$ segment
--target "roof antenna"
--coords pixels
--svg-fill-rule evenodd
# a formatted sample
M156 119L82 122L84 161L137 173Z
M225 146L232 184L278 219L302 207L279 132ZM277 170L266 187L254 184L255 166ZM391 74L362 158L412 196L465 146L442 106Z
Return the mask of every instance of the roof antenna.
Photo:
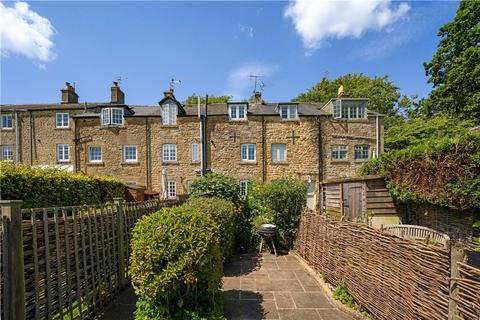
M128 77L124 77L120 75L118 76L117 76L116 80L117 84L118 84L120 85L123 81L128 79Z
M169 85L170 92L171 91L173 91L176 85L177 85L181 84L181 80L176 80L173 78L171 78Z
M257 92L257 87L259 78L265 77L262 75L250 74L250 76L249 77L254 79L254 88L253 93Z

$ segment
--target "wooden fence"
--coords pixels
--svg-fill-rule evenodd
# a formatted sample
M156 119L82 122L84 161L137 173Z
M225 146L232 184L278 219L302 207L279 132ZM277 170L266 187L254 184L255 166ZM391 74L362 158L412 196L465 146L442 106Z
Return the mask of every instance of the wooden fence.
M175 205L176 201L165 201L155 200L133 203L124 203L117 199L114 204L32 209L21 209L21 201L1 201L2 218L0 239L1 273L0 282L1 319L91 319L123 288L128 284L127 269L131 232L137 220L141 217L156 211L162 207Z
M378 319L480 319L480 270L461 263L461 250L451 244L447 248L428 245L423 242L400 238L362 224L326 220L323 216L307 213L302 216L295 245L295 249L316 271L325 275L332 284L337 285L343 278L350 293L360 305L366 308Z

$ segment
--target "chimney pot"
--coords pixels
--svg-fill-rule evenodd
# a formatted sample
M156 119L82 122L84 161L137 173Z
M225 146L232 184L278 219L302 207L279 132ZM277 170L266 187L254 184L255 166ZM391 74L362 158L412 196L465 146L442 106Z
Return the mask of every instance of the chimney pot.
M164 91L164 97L167 98L167 97L174 98L174 90L172 89L168 89L170 90Z
M114 104L124 104L125 102L125 95L123 91L121 89L119 85L118 87L118 82L113 82L113 86L111 88L111 103Z
M254 94L255 103L261 103L262 101L262 93L258 91L257 90Z
M75 91L75 88L71 86L69 82L66 82L66 87L63 89L61 89L61 103L64 104L77 104L79 96L78 95Z

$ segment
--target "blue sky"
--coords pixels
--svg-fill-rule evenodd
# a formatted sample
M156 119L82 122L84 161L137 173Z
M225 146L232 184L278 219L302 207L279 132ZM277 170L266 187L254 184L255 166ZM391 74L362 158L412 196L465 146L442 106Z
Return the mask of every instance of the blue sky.
M1 2L0 20L2 32L1 83L1 103L35 103L58 102L65 81L74 82L82 102L108 101L111 82L119 76L126 78L121 84L129 104L153 104L160 100L172 77L183 81L175 89L177 98L182 99L191 94L232 94L238 99L248 97L253 89L253 82L247 76L251 73L263 74L266 85L263 95L267 101L285 101L293 98L320 80L326 72L332 78L343 74L355 72L373 76L389 75L405 94L427 95L430 89L424 73L423 62L430 60L439 41L437 34L439 28L454 17L459 2L391 2L387 0L334 2L298 0L290 2L32 2L25 3Z

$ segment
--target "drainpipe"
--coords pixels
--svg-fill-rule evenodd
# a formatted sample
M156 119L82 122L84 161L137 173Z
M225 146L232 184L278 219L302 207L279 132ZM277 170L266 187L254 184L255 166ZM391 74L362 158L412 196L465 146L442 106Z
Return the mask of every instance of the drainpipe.
M374 157L378 157L380 154L380 134L379 121L379 117L377 113L376 118L376 156Z
M16 155L15 159L16 163L20 163L20 134L19 129L20 131L19 122L18 111L16 110L14 111L15 119L15 141L16 151Z
M146 165L147 173L146 171L147 177L147 189L150 190L152 189L151 180L152 180L151 175L151 161L152 163L151 154L151 138L150 125L149 118L148 115L145 119L146 125Z
M266 180L267 172L266 153L266 123L265 118L262 114L262 181L265 182Z
M30 129L30 165L34 164L33 163L33 118L32 111L29 111L29 115Z
M75 166L74 171L78 173L79 171L79 154L78 156L79 150L79 138L78 119L76 118L74 118L74 164Z
M204 164L203 166L204 159L203 144L204 146L203 133L203 122L200 107L200 96L197 96L197 114L199 121L199 130L200 150L200 175L203 176L204 172L203 173Z
M323 205L322 183L323 181L323 150L322 137L321 124L321 120L320 116L316 116L317 124L317 137L318 159L318 180L317 184L318 190L318 197L316 205L318 210L318 208L322 209Z
M207 140L207 128L208 108L208 95L206 95L205 100L205 114L203 117L203 123L202 127L203 131L203 135L202 152L203 153L202 158L203 158L202 165L203 165L202 170L202 175L205 175L208 167L207 148L208 145L209 147L209 144Z

